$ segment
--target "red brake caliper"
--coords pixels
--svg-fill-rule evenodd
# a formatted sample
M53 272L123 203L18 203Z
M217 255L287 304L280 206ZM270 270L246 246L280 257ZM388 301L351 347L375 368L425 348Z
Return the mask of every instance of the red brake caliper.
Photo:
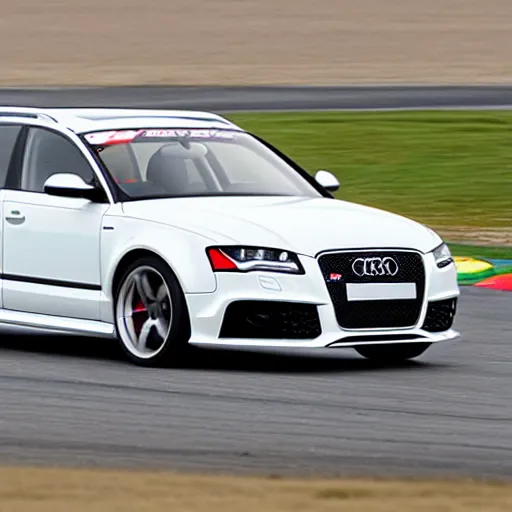
M147 318L147 311L144 305L140 299L139 300L133 310L132 317L133 322L135 331L137 335L139 335L143 325Z

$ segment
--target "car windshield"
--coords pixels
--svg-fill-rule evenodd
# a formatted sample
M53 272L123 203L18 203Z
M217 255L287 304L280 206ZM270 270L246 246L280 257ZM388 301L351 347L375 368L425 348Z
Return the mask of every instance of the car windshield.
M284 160L250 134L233 130L193 129L142 129L87 133L84 138L96 152L106 168L127 196L132 199L163 197L246 195L298 196L321 197L320 192Z

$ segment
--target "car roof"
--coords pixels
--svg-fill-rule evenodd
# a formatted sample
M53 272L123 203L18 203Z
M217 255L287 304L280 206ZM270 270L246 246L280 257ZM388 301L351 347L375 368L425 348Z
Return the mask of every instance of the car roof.
M219 115L210 112L187 110L134 109L114 108L48 108L0 106L0 121L12 120L14 118L31 118L64 127L78 134L94 131L130 129L145 127L150 128L177 128L232 129L242 131L240 127Z

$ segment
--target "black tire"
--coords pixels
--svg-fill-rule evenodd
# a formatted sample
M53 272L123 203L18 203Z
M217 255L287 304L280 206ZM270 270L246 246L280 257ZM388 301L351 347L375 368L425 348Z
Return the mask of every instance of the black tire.
M412 359L417 357L424 353L430 346L430 343L409 343L405 344L394 344L370 345L354 347L359 354L367 359L377 362L388 363L397 363Z
M114 315L119 342L124 353L128 360L137 365L147 367L178 366L188 353L191 346L188 343L190 336L190 320L184 294L176 277L167 264L157 257L148 255L131 262L124 270L114 290ZM126 333L126 329L120 324L121 320L118 316L118 308L120 299L126 298L126 296L120 297L120 293L124 293L123 289L130 285L126 282L134 272L143 271L140 269L150 269L158 273L165 283L170 297L170 305L168 309L172 311L172 316L169 322L167 336L160 338L162 346L154 356L148 357L140 357L135 353L132 345L128 346L127 338L123 339L121 332Z

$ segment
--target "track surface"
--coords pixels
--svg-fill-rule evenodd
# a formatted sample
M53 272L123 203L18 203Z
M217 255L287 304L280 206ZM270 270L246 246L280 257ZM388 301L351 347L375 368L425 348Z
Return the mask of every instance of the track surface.
M434 474L512 477L512 323L512 295L473 288L464 288L456 326L464 333L461 342L432 347L420 360L395 368L376 368L350 351L330 351L323 357L304 358L295 356L206 351L183 370L136 369L122 360L114 343L78 338L15 337L8 334L0 343L0 463L165 467L179 469L293 473ZM0 104L46 106L101 106L204 109L221 111L289 109L470 108L508 108L512 103L512 87L224 88L149 88L129 87L108 89L26 90L0 89Z
M440 474L512 477L512 407L509 394L512 387L512 295L464 287L456 326L465 334L460 342L435 346L417 361L395 368L375 368L350 351L329 351L327 357L304 358L281 355L237 354L226 351L206 351L184 370L139 369L124 362L111 342L70 338L11 338L3 343L0 362L0 462L99 466L164 467L178 469L278 473L375 474Z
M0 104L55 107L70 106L85 106L155 108L201 109L217 111L347 109L432 108L509 108L512 104L512 86L372 86L364 87L353 87L118 87L106 88L0 89Z

